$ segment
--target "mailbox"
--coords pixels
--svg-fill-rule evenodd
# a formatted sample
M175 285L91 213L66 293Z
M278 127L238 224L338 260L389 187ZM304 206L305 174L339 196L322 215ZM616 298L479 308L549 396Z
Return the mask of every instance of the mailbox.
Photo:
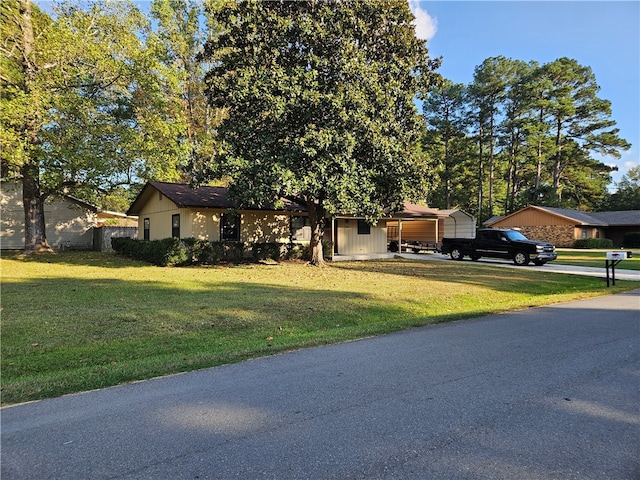
M612 251L610 252L606 252L606 259L609 260L622 260L628 258L632 258L632 252L630 251Z

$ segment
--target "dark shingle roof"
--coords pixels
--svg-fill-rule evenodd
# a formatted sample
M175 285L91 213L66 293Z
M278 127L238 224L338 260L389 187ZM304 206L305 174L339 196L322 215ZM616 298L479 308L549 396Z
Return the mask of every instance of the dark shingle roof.
M147 191L152 188L158 191L181 208L211 208L226 209L237 208L240 206L230 197L228 188L222 187L201 186L197 188L193 188L187 184L181 184L161 182L148 182L130 207L128 214L137 214L144 203L141 199L146 196ZM247 207L242 209L251 210L265 210L306 211L306 207L291 200L283 199L284 205L282 208L276 208L272 206L266 206L258 208L254 207Z
M626 211L619 211L597 212L589 213L589 215L605 223L610 226L637 225L640 225L640 210L630 210Z

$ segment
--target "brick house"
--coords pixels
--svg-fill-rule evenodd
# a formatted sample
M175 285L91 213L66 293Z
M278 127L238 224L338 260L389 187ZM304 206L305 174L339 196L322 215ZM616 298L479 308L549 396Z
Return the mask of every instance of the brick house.
M587 212L575 210L533 206L529 206L504 217L494 217L483 223L486 227L499 228L518 228L529 238L547 241L552 243L557 247L572 248L578 239L599 238L606 238L611 239L615 247L622 247L625 233L640 232L640 210L597 212Z

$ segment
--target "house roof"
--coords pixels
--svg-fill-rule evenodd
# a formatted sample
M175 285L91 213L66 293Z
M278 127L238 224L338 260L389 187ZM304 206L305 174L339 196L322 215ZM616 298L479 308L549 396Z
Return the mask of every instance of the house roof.
M588 212L576 210L534 206L530 206L506 216L494 216L483 224L489 226L505 218L515 215L526 209L533 209L542 211L569 219L573 221L578 225L589 226L611 226L634 225L640 225L640 210L597 212Z
M197 188L193 188L188 184L182 184L162 182L148 182L134 201L128 211L126 215L137 215L153 190L159 191L180 208L207 208L228 209L239 208L239 204L229 196L229 189L224 187L201 186ZM306 207L298 203L287 199L283 199L284 205L282 208L276 208L272 206L242 208L248 210L265 210L306 211Z
M607 225L612 226L640 225L640 210L630 210L626 211L619 211L597 212L590 213L589 215L606 223Z

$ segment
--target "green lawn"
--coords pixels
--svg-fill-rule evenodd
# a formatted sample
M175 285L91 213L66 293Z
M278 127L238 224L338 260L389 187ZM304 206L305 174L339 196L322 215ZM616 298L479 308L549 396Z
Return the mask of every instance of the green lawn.
M610 251L617 251L613 249L605 250L582 250L558 249L558 259L552 263L581 266L605 268L605 261L606 259L605 252ZM617 269L640 270L640 250L636 249L626 249L625 251L632 251L633 256L629 259L625 259L615 266Z
M469 262L417 262L405 260L336 263L321 269L294 262L274 265L252 264L235 266L168 268L154 267L112 255L96 253L61 253L25 258L4 256L0 261L2 276L2 404L7 404L77 392L167 374L223 364L294 349L349 340L419 326L629 290L638 287L637 283L620 281L608 289L602 279L561 275L525 269L508 270Z

